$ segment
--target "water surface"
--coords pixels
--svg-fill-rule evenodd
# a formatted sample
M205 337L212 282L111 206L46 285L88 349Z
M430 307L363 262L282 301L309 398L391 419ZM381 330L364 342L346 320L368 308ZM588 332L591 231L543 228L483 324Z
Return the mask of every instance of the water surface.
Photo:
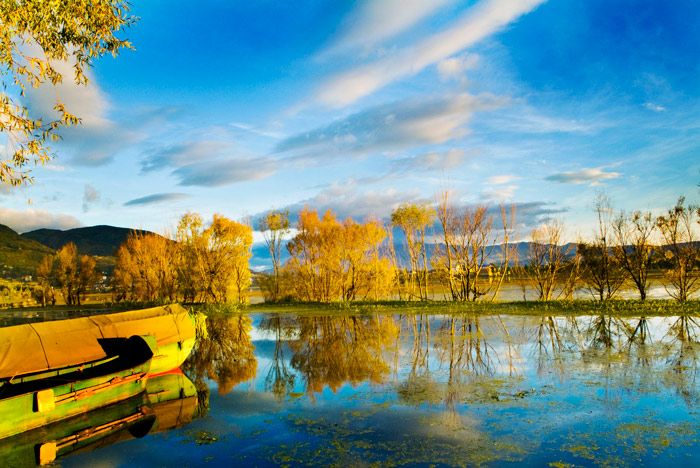
M198 408L175 429L149 433L143 438L126 437L92 450L57 459L56 467L260 466L421 466L425 467L478 466L700 466L698 444L698 322L692 317L655 318L484 316L466 315L302 315L255 314L248 316L212 316L207 319L208 335L200 340L195 353L182 368L197 390Z

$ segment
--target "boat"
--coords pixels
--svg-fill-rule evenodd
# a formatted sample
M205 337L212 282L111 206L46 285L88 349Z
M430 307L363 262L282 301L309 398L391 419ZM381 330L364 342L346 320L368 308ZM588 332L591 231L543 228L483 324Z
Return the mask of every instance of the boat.
M140 438L146 435L176 429L184 426L196 417L198 405L196 388L192 382L178 370L149 378L146 385L146 391L126 400L82 414L73 418L0 440L0 458L6 468L40 466L70 455L97 450L135 438Z
M177 304L146 309L19 325L0 328L0 380L4 377L96 360L106 357L106 350L99 344L98 340L123 339L135 335L150 335L156 338L156 348L150 370L151 376L177 369L184 361L193 349L196 337L194 320L187 310Z
M173 304L165 306L124 312L97 315L72 320L83 320L96 327L104 338L124 338L133 335L152 335L156 337L156 352L151 367L150 375L157 375L179 368L192 351L196 340L196 331L194 319L188 311L179 304Z
M135 335L128 338L88 338L75 329L60 322L55 322L66 333L47 333L45 327L36 327L44 324L28 324L0 329L0 388L0 439L34 429L84 413L131 397L144 391L156 347L156 337ZM22 361L8 372L7 361ZM96 358L85 357L98 354Z

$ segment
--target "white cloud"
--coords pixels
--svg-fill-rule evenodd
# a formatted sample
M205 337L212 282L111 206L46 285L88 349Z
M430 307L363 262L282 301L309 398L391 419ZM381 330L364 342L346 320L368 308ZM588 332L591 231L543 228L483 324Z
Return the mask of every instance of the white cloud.
M266 178L277 172L280 167L278 162L272 158L235 158L208 160L183 166L173 171L174 175L180 179L179 184L185 186L202 186L206 187L227 185Z
M329 209L341 220L351 217L358 222L368 218L387 219L390 215L392 210L400 204L409 201L414 201L420 199L420 193L417 188L410 191L400 191L393 189L359 192L357 184L353 179L341 183L337 182L324 189L315 196L284 207L290 211L290 216L294 222L297 213L307 205L321 216Z
M45 210L38 210L28 209L21 211L0 207L0 223L5 225L20 233L26 232L42 228L50 228L63 230L81 227L82 223L72 216L63 214L52 214Z
M605 180L618 178L622 174L615 172L605 172L598 168L589 168L576 171L563 172L547 176L546 180L559 183L570 184L587 184L585 183L595 184Z
M346 19L340 29L340 33L329 48L322 55L332 55L354 49L366 50L406 30L454 0L364 0Z
M651 102L646 102L645 104L645 108L657 112L662 112L666 110L666 108L664 107Z
M142 168L142 172L146 172L173 166L179 167L198 162L214 159L232 150L234 146L232 143L224 141L197 141L179 144L165 149L156 151L143 158L141 164Z
M89 206L100 199L100 195L99 191L94 188L90 184L84 186L83 208L83 212L88 212Z
M494 109L503 105L507 100L485 94L476 96L465 93L454 95L408 100L377 106L322 127L290 137L280 142L275 149L276 152L294 151L303 156L310 157L350 154L363 155L376 150L400 150L414 145L437 144L465 136L470 131L464 126L475 112Z
M477 152L473 151L468 152L460 149L451 149L444 153L436 152L430 152L408 157L397 159L393 161L394 171L411 170L419 169L426 170L449 171L457 168L463 165L469 157L473 156Z
M317 98L322 104L340 107L351 103L405 76L415 75L427 67L454 55L471 46L527 13L539 5L543 0L484 0L471 8L450 28L425 39L411 47L408 47L375 62L348 71L329 80L320 88Z
M489 184L496 185L500 185L507 184L513 181L520 180L520 177L515 176L511 175L500 175L496 176L488 177L487 181Z
M479 56L475 54L464 54L463 56L457 57L453 57L442 60L436 65L441 78L444 80L452 79L457 80L462 80L464 77L464 72L471 69L474 69L480 60Z
M514 192L520 187L516 185L506 185L482 191L481 195L481 199L491 201L504 200L508 200L513 198Z

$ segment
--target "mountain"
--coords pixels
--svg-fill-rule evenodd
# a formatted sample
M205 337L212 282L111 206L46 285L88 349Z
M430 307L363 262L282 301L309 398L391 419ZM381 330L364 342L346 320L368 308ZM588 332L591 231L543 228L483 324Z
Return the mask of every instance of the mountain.
M52 255L54 250L34 240L23 237L7 226L0 224L0 277L5 278L20 278L29 275L33 275L38 265L46 255Z
M73 242L76 246L80 255L87 254L87 255L104 257L113 256L118 248L128 237L133 231L143 235L152 234L147 231L102 225L98 226L79 228L64 231L53 229L40 229L33 231L27 232L21 235L25 239L35 241L51 248L57 250L69 242Z

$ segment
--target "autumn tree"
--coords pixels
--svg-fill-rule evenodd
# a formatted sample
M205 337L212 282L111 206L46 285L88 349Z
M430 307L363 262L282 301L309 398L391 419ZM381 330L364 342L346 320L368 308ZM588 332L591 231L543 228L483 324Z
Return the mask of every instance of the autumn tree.
M117 300L126 299L142 301L175 300L177 296L177 277L174 265L178 246L171 240L165 237L153 234L143 234L136 232L132 232L125 242L118 249L115 256L115 267L112 279L113 294Z
M667 277L672 289L667 291L671 296L679 301L685 301L700 288L700 253L697 235L695 231L700 220L700 208L696 205L684 205L685 197L680 197L675 206L665 214L656 218L656 225L665 244L663 254L672 266L667 273Z
M641 301L646 299L649 287L648 274L654 260L652 243L655 230L655 221L650 212L644 213L637 211L629 215L622 212L613 220L612 228L616 243L613 249L615 257L635 285L640 295Z
M388 295L393 282L394 270L388 258L383 255L381 246L387 233L377 221L358 223L349 218L341 224L329 209L321 219L316 212L306 207L299 213L295 236L287 245L291 258L287 265L287 271L293 276L297 297L303 300L327 302L335 300L353 300L359 297L378 297Z
M67 305L80 305L83 298L87 292L88 288L94 284L98 274L96 267L95 260L87 255L78 256L76 247L74 243L70 242L57 251L52 272L52 276L55 282L60 289Z
M281 262L280 260L281 248L284 237L290 232L289 210L281 211L270 210L267 215L259 220L258 227L262 233L270 254L273 266L273 275L271 287L267 288L273 300L280 300L280 280Z
M35 274L38 284L37 298L44 308L48 303L55 304L56 301L54 291L51 282L54 259L54 255L47 255L42 260L36 269Z
M436 213L433 207L426 201L420 202L408 202L401 205L392 212L391 217L393 227L398 227L404 235L410 263L408 273L409 294L422 300L428 300L428 265L425 238L428 230L435 218Z
M192 300L223 302L233 299L239 302L247 302L246 294L250 281L249 260L251 256L252 232L250 226L230 220L221 215L215 214L210 226L204 229L200 215L188 213L181 218L177 232L177 239L179 243L178 274L183 295Z
M92 66L93 60L107 54L117 55L122 48L131 48L130 42L116 36L137 19L129 15L129 2L122 0L62 0L56 1L34 0L3 0L0 7L0 73L2 84L0 95L0 131L5 139L0 145L7 148L9 159L0 161L0 182L13 185L33 180L25 168L28 163L44 164L53 156L46 142L58 140L58 128L79 124L80 119L65 108L60 96L60 85L63 81L62 67L70 67L77 85L86 85L88 81L86 71ZM25 93L40 86L52 86L57 93L53 116L39 115L25 103Z
M613 252L613 213L611 199L604 194L599 194L596 200L595 210L597 217L597 226L591 243L579 242L577 250L581 254L582 279L592 295L602 301L612 299L624 283L624 273L620 264Z

